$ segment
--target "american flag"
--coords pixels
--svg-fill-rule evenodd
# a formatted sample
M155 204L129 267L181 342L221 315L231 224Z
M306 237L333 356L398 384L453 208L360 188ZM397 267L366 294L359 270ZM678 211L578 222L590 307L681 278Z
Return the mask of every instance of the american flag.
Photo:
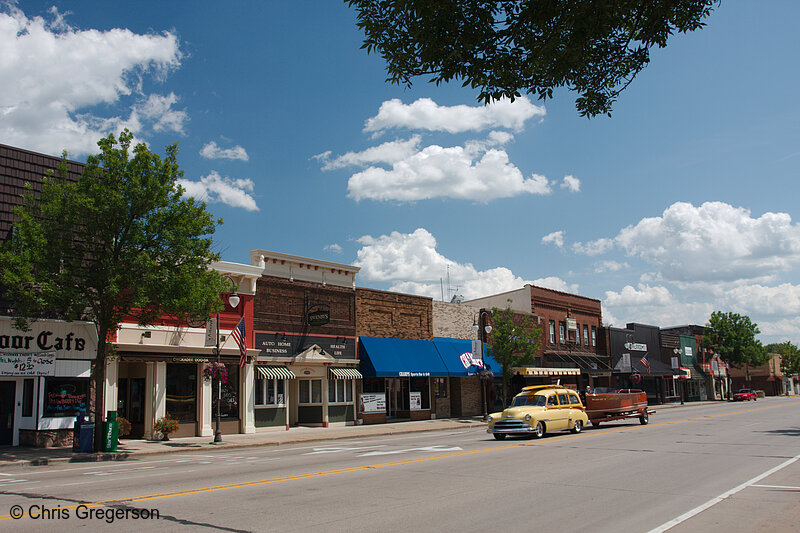
M246 338L246 332L244 318L244 316L230 334L234 339L239 347L240 351L240 367L245 367L247 355Z
M647 353L645 353L643 357L640 360L647 370L648 375L650 372L650 366L649 362L647 358Z

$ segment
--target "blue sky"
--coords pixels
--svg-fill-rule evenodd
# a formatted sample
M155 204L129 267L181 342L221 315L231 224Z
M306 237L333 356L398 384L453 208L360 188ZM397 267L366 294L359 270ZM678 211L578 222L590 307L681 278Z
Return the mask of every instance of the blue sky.
M129 3L32 1L0 4L0 143L84 160L101 136L129 127L158 154L169 143L178 141L186 191L207 201L210 210L225 221L214 238L224 260L247 263L250 249L260 248L361 266L358 285L448 299L456 291L470 298L537 284L602 299L606 324L645 323L663 326L706 322L713 309L745 313L760 325L763 341L800 340L800 228L796 220L800 147L798 2L722 2L701 32L675 36L622 95L611 117L580 118L574 108L575 94L561 89L546 103L531 98L482 107L473 91L456 84L437 87L420 78L411 89L386 84L383 60L362 50L354 12L341 2L142 2Z

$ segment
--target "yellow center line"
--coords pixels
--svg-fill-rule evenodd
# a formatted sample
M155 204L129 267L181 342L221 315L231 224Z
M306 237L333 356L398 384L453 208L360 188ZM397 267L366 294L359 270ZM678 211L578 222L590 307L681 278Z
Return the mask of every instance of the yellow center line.
M577 438L603 435L620 432L701 420L719 417L747 413L788 406L784 404L689 418L667 422L652 423L647 426L632 426L620 428L608 429L600 433L585 433L559 436L549 438L545 441L540 441L500 445L472 450L447 453L443 454L337 469L271 478L259 480L204 487L178 491L158 493L139 496L104 500L94 502L63 507L61 509L73 510L80 506L91 508L101 507L121 502L132 503L185 496L292 481L357 472L374 469L406 465L437 460L535 445ZM12 519L12 515L0 515L0 520ZM28 517L27 512L22 516L16 519Z

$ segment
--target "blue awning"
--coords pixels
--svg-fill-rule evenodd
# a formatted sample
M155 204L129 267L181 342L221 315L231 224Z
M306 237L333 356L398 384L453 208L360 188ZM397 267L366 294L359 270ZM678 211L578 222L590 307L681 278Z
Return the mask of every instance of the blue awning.
M481 363L484 364L487 370L498 376L502 375L501 367L491 355L484 353L483 362L480 357L474 356L472 350L472 341L463 339L445 338L435 337L433 341L446 366L451 377L458 377L475 376L481 369ZM487 347L484 343L484 349Z
M360 337L359 358L360 356L362 375L369 377L443 377L448 376L448 372L437 350L432 341L370 337Z

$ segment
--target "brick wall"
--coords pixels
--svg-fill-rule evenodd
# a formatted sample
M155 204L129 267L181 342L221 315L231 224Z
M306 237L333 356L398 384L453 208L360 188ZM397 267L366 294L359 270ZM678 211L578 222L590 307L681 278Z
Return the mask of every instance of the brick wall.
M433 337L439 337L465 339L472 339L476 338L476 333L472 330L472 326L479 312L479 308L463 304L458 304L436 301L432 301L433 321Z
M303 333L311 335L328 335L355 336L355 290L339 287L325 286L314 283L266 276L262 276L258 281L254 301L253 326L255 330L294 333ZM330 323L320 326L310 326L306 324L306 311L320 305L327 305L330 310Z
M356 287L355 292L356 318L356 334L360 336L394 338L400 338L420 340L433 340L433 315L431 298Z

